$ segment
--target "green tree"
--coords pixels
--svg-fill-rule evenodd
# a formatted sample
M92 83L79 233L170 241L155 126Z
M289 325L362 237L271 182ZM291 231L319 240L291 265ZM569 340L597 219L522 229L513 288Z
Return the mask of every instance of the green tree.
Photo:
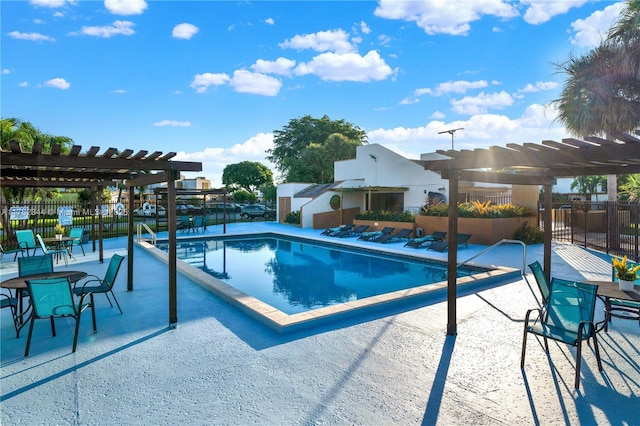
M274 147L266 151L268 160L272 162L281 174L285 182L297 181L306 162L302 158L304 150L312 144L324 145L332 134L340 134L357 146L367 143L366 132L354 125L343 120L332 120L326 115L319 119L307 115L300 118L291 120L283 129L274 131ZM316 173L317 177L312 180L304 180L308 182L321 182L320 175ZM295 169L295 174L290 174L291 169ZM313 152L307 154L313 157Z
M596 194L596 201L597 199L598 186L602 190L606 189L607 182L607 178L602 175L593 175L589 176L577 176L571 184L569 188L573 191L577 189L580 194L586 194L588 199L591 199L592 194Z
M620 185L620 194L627 196L629 201L633 202L640 201L640 174L628 174L625 182Z
M253 203L255 202L257 197L256 196L253 192L249 192L243 189L239 189L241 190L236 191L233 193L233 197L234 201L241 204L248 203Z
M258 162L244 161L239 163L227 165L223 170L222 183L228 187L233 189L237 189L241 188L252 193L259 187L266 184L273 184L273 176L271 170L266 166Z

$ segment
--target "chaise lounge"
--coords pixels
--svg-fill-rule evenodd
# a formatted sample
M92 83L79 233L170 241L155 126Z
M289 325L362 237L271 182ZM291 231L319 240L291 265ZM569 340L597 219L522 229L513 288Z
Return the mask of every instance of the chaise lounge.
M398 232L394 234L390 233L381 235L381 236L369 241L380 243L386 243L395 240L399 240L403 238L408 238L413 231L413 229L402 228Z
M430 244L427 248L427 250L434 250L442 252L448 249L448 241L441 240L443 241L436 241ZM468 241L471 237L471 234L457 234L457 245L459 246L463 245L468 248Z
M420 237L414 238L408 241L405 245L405 247L419 248L425 244L444 240L447 234L446 232L434 231L432 234Z

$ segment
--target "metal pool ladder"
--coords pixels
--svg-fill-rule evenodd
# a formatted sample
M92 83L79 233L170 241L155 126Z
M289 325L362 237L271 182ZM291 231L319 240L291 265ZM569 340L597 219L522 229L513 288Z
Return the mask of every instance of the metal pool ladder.
M138 223L137 226L137 242L139 243L143 241L148 242L154 245L155 247L156 243L156 234L150 229L146 223ZM143 232L143 228L149 235L149 238L143 238L142 236Z
M503 244L518 244L522 245L523 249L522 264L521 272L523 276L525 275L526 261L526 245L522 241L518 240L503 239L490 246L468 259L457 264L458 267L462 266L483 254L486 253Z

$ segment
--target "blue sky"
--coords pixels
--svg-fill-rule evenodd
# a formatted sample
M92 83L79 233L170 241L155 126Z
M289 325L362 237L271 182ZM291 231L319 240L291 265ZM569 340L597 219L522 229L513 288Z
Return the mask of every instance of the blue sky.
M620 13L623 2L574 0L364 1L171 1L113 0L97 1L35 0L1 2L1 115L31 122L43 132L70 137L85 149L91 147L177 152L177 160L203 162L203 171L186 177L206 176L219 188L224 166L246 160L262 162L277 172L265 158L265 150L272 147L272 132L305 115L347 120L367 132L370 143L377 143L415 160L422 153L451 148L451 136L440 131L456 128L455 149L469 149L570 137L547 104L559 96L564 78L553 65L593 48Z

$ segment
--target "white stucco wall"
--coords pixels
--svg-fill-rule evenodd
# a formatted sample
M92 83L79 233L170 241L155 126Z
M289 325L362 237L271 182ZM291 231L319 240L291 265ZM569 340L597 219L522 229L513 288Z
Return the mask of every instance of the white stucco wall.
M373 186L408 187L404 200L405 210L414 210L425 204L428 191L448 194L448 181L441 179L438 173L425 170L421 165L394 152L378 144L362 145L357 148L356 159L336 162L334 166L335 181L359 179L362 187Z

